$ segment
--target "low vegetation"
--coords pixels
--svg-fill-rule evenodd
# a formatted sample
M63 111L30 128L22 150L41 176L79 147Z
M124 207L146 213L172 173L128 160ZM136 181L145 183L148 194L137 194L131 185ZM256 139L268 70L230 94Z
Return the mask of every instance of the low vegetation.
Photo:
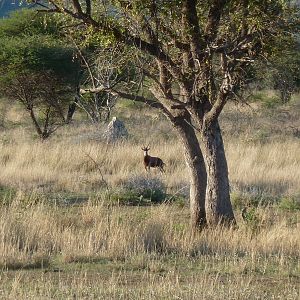
M279 210L257 208L257 229L253 231L253 225L239 219L239 228L231 229L218 228L201 232L191 237L188 225L188 210L177 205L141 206L134 207L110 205L105 201L97 198L91 198L85 204L76 207L51 205L43 203L28 206L28 200L19 195L12 203L1 210L1 235L0 264L2 269L0 294L2 298L38 298L42 297L57 298L66 297L70 299L74 296L80 299L102 298L117 299L139 298L154 299L169 299L172 291L172 298L199 299L200 295L217 299L226 296L232 299L243 299L246 294L250 297L296 299L299 295L299 237L296 213L283 213ZM31 195L31 203L40 200ZM24 208L24 199L27 203Z
M0 298L29 299L45 298L60 299L202 299L243 299L247 298L273 299L298 299L300 278L299 193L300 174L299 170L300 158L297 152L299 142L292 132L285 129L291 126L298 127L298 120L292 116L298 108L299 101L297 96L285 109L290 116L284 127L272 130L272 116L261 125L268 134L259 136L255 126L261 121L260 114L255 113L255 104L251 104L251 108L239 107L242 112L236 120L232 117L237 106L229 107L222 120L225 135L230 135L232 126L240 127L242 132L226 145L231 183L231 195L238 226L231 228L218 227L191 234L189 227L188 191L189 185L185 163L178 155L181 145L166 121L151 110L139 107L127 107L122 103L115 111L125 123L129 133L128 141L107 145L101 135L103 128L87 124L82 115L77 114L73 123L59 129L52 138L42 143L38 137L33 138L29 123L21 128L17 126L22 111L14 107L2 109L3 129L1 133L0 156L1 169L0 180L1 189L0 232ZM159 155L166 163L166 173L162 174L157 170L152 170L148 175L144 169L141 145L150 143L153 155ZM284 107L276 107L274 113L278 114ZM247 122L248 114L252 114L253 122Z

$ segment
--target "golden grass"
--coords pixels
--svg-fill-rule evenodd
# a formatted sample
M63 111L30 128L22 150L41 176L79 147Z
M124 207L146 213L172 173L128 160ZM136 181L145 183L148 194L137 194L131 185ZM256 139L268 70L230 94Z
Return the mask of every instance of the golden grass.
M285 282L269 279L267 287L250 275L234 277L222 276L218 274L212 275L195 276L187 281L182 275L175 273L168 274L164 276L146 271L141 272L134 283L130 279L124 271L115 272L110 277L105 280L101 277L101 273L95 273L92 278L84 271L78 271L71 274L65 275L61 273L59 283L51 273L44 274L40 272L37 277L29 276L23 272L19 272L13 282L5 278L1 280L6 286L5 290L0 291L0 295L4 299L117 299L227 299L270 299L283 299L296 300L299 294L299 290L292 280ZM279 289L282 293L277 293Z
M67 207L49 206L42 203L24 208L19 198L9 206L1 209L1 259L0 264L5 267L6 258L14 257L21 261L24 255L44 257L51 255L60 255L64 261L69 262L81 257L94 258L99 256L114 259L122 258L128 260L137 255L146 255L150 253L166 255L170 253L176 253L180 256L193 256L201 255L211 257L225 257L238 260L250 260L255 265L260 265L259 259L265 257L273 258L283 265L292 257L299 258L300 254L300 237L298 233L298 223L290 225L285 214L273 221L274 215L267 209L261 209L260 221L258 221L259 231L253 234L244 223L239 220L240 225L239 229L228 229L220 228L204 231L192 237L188 227L188 209L170 205L164 205L149 207L131 207L107 206L102 200L96 204L89 203L79 207Z
M151 113L131 120L132 114L128 115L130 137L128 141L114 145L107 145L99 138L101 129L78 123L59 130L50 140L43 143L33 139L26 128L6 130L0 133L0 195L0 284L0 298L5 299L218 299L299 299L300 255L299 211L283 211L276 206L265 207L261 206L255 209L253 219L242 221L239 210L235 212L239 227L234 229L223 228L207 229L192 236L189 229L189 210L178 203L149 206L119 206L115 203L108 202L106 194L116 190L127 181L136 176L147 177L142 161L143 157L141 146L150 143L150 154L160 156L166 163L166 175L153 170L152 174L166 185L168 193L183 192L183 187L188 186L188 173L183 159L181 146L168 124ZM300 194L300 170L299 141L290 137L270 142L248 142L252 139L229 139L225 137L230 179L233 195L276 198L285 197L298 199ZM88 201L73 206L63 201L71 195L78 199L83 194ZM105 190L99 169L110 191ZM57 197L63 200L55 204ZM18 112L12 111L11 116Z
M113 188L118 187L126 178L137 175L142 176L146 174L142 164L143 154L140 148L140 144L131 140L117 145L108 145L101 141L85 140L76 140L76 131L73 127L73 135L65 139L53 139L43 143L20 138L12 143L0 143L0 163L1 167L0 180L0 185L14 187L18 189L35 189L47 191L66 191L76 193L100 189L101 183L100 169L106 182ZM253 143L248 143L236 140L232 140L225 144L228 160L230 178L233 190L270 194L274 196L287 195L300 195L300 168L299 141L291 139L283 142L275 141L269 144ZM188 184L188 174L182 154L181 145L177 139L167 140L161 139L151 143L151 149L150 154L160 156L166 163L166 174L162 176L155 170L151 172L160 177L172 193ZM97 164L92 161L89 156L95 160ZM90 127L90 132L94 129Z
M0 296L21 299L29 296L33 298L43 297L59 299L63 296L87 299L93 298L114 299L142 298L149 299L199 299L203 294L203 298L220 299L226 296L230 299L242 299L246 294L250 297L281 297L285 299L295 299L299 296L300 248L299 223L289 225L286 216L281 214L274 224L271 210L260 210L261 216L260 230L254 233L240 220L238 229L228 229L220 228L202 231L191 237L188 226L188 210L174 205L164 205L149 207L129 207L109 206L101 201L95 203L91 201L79 207L65 207L51 206L41 203L24 208L20 197L7 207L2 207L0 215L0 267L6 271L1 273ZM24 273L29 267L38 271ZM12 273L15 269L23 269L23 271ZM273 283L279 285L274 288Z
M295 140L284 141L284 142L276 141L266 144L248 144L239 142L227 144L227 148L230 178L232 183L236 183L249 189L256 189L275 195L281 194L300 195L300 168L299 141Z

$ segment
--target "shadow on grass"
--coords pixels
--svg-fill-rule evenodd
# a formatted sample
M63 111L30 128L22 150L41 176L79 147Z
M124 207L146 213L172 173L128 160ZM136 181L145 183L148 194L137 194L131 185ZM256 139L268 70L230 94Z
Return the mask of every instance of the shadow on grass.
M50 261L48 257L44 257L42 258L36 258L31 261L14 261L2 263L0 263L0 269L7 271L10 270L14 270L12 271L19 270L44 269L49 267L50 265Z

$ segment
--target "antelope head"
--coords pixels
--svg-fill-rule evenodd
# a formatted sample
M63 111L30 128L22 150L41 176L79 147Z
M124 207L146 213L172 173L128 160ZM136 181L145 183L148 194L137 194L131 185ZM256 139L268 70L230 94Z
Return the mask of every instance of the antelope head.
M148 151L150 150L149 144L146 148L144 145L141 149L144 151L144 156L147 156L148 155Z

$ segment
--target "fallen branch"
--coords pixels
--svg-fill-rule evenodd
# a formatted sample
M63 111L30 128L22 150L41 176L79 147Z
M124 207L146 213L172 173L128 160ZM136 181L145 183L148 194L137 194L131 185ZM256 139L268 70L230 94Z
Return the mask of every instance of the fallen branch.
M105 184L107 190L109 190L109 186L107 182L104 178L102 171L99 164L89 155L91 154L86 153L85 154L94 164L99 172L101 176L101 182Z

